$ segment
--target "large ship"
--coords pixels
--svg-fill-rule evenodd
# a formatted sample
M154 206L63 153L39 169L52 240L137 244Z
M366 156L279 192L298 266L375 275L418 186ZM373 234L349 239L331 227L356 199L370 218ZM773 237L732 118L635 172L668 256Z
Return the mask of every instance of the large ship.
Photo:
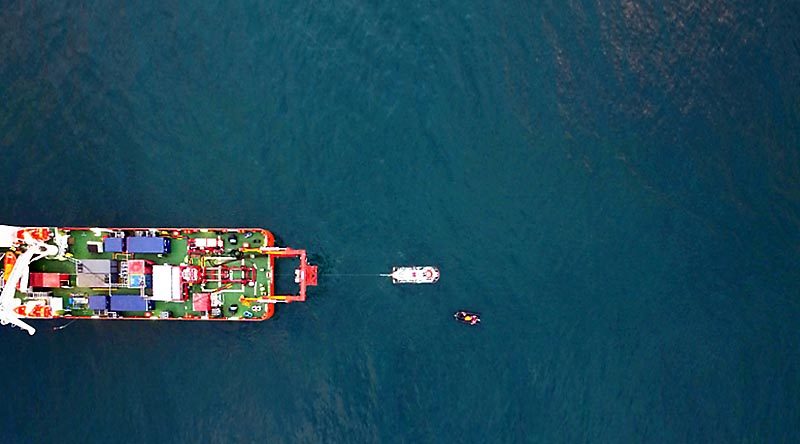
M263 321L273 316L276 304L306 301L307 287L317 285L317 267L309 264L306 251L274 246L274 237L269 231L258 228L141 228L23 227L0 225L0 254L3 264L0 273L0 323L20 327L32 335L36 331L27 320L42 319ZM276 285L279 275L275 270L287 268L294 271L294 278L280 280L281 288Z

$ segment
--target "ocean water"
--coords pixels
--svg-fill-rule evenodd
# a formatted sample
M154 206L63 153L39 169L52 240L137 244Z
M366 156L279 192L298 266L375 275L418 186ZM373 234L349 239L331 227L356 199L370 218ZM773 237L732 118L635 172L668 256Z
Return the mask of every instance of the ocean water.
M793 2L728 0L493 2L300 2L0 2L0 213L7 224L143 226L262 226L273 231L283 244L307 249L320 267L320 282L306 303L280 307L274 320L259 324L158 324L79 322L54 333L55 322L38 322L35 337L10 328L0 329L0 442L8 443L275 442L434 442L800 442L800 271L800 8ZM443 276L436 286L395 286L373 275L399 264L438 264ZM450 317L458 308L481 311L484 323L471 330Z

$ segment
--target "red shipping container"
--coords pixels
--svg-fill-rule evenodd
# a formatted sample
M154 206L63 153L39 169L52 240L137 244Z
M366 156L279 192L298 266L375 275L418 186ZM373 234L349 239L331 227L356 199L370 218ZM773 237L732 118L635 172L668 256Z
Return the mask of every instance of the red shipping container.
M193 296L193 311L209 311L211 307L210 298L210 293L195 293Z
M145 274L145 260L128 260L128 274Z
M53 288L60 287L62 280L66 281L68 279L67 275L63 275L58 273L31 272L29 275L29 285L32 287L36 287Z

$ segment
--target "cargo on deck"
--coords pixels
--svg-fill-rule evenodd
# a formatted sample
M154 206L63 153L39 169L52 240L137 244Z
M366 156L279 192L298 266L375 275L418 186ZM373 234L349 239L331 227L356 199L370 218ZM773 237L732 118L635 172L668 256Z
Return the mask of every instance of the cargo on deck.
M125 244L126 245L125 250L128 253L139 253L162 254L170 252L170 238L154 237L144 237L134 236L126 239Z
M115 311L120 311L143 312L147 311L148 307L147 301L142 297L138 295L112 295L110 298L110 310Z

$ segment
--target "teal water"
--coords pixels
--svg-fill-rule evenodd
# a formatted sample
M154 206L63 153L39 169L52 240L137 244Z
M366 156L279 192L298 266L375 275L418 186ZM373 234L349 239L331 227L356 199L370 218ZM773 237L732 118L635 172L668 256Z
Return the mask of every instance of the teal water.
M784 2L677 0L665 6L635 0L575 2L217 2L53 3L3 2L0 8L0 143L3 171L0 211L3 224L128 226L264 226L289 245L310 250L322 277L307 303L280 307L275 320L257 325L156 324L79 322L55 333L42 321L35 337L7 328L0 330L0 442L543 442L799 442L800 252L800 7ZM443 277L437 286L396 287L381 278L345 275L379 273L397 264L438 264ZM451 313L463 307L484 313L481 328L469 329L452 322Z

